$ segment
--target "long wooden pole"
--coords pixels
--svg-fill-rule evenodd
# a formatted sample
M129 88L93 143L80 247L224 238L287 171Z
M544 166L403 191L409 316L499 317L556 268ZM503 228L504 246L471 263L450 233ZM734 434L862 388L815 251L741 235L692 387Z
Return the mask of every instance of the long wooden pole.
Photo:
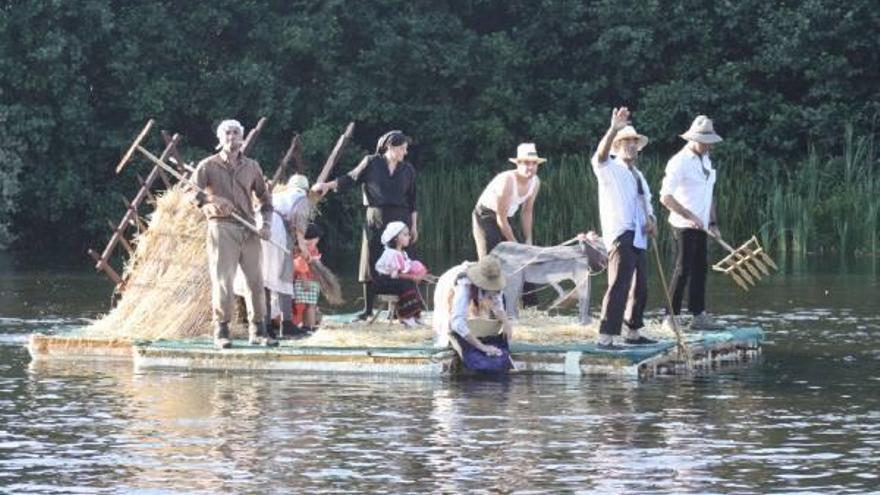
M349 140L351 139L355 125L354 122L350 122L347 126L345 131L338 139L335 145L317 178L314 183L320 183L325 181L340 158L342 150Z
M676 338L679 353L683 355L686 364L689 370L693 367L690 351L686 344L684 337L681 331L675 314L673 310L671 298L657 244L656 239L652 243L658 270L660 274L667 308ZM642 192L641 183L641 174L631 170L635 179L638 183L639 196L642 198L641 206L646 219L650 218L647 195Z
M204 190L197 185L190 179L184 176L172 167L164 162L144 148L139 145L135 148L156 165L162 168L167 172L180 181L185 183L194 190L199 193L206 194ZM230 216L255 233L260 234L260 230L256 226L240 215L233 211ZM279 244L270 239L265 240L272 244L287 254L291 253L286 247Z

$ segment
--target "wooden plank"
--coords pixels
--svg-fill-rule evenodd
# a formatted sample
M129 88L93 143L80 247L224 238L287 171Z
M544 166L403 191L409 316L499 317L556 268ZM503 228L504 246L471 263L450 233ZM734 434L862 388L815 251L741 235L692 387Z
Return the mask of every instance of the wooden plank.
M137 217L137 211L128 206L126 199L127 209L105 248L100 256L96 265L96 269L102 269L100 265L106 265L111 256L116 245L125 234L128 226L133 223L132 219ZM149 188L158 176L161 169L155 165L151 171L145 179L141 188L130 203L136 206L140 204L149 192ZM180 138L176 133L168 143L161 156L166 159L168 154L175 150Z
M87 252L96 262L96 269L103 271L118 287L122 287L123 281L116 271L93 250L88 248Z

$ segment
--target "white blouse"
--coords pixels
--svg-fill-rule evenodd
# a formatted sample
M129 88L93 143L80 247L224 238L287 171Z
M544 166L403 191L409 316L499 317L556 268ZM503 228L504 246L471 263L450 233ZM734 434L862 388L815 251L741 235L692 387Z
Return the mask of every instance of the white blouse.
M450 329L462 337L464 337L470 333L467 321L469 317L476 316L489 316L487 315L471 315L471 290L472 282L465 276L460 278L456 281L454 289L450 320ZM500 291L495 291L491 296L489 312L504 312L504 308L502 295ZM482 289L478 289L478 300L482 300L486 297L486 293Z
M405 251L399 251L386 246L381 256L377 261L375 268L378 273L389 276L392 278L398 278L399 274L409 272L412 266L412 262Z

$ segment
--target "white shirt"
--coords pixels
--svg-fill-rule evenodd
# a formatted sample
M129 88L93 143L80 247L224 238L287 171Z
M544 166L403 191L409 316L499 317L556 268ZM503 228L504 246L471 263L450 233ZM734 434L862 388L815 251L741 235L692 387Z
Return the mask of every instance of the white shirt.
M461 277L456 281L454 289L450 320L450 329L462 337L466 337L470 332L467 321L470 316L471 292L472 282L466 277ZM491 306L490 310L500 313L504 311L502 295L500 291L495 291L491 298ZM478 289L478 299L481 300L486 297L485 293L482 289Z
M712 163L708 154L700 156L686 146L668 161L660 192L661 197L665 195L671 196L700 219L704 227L708 227L710 219L714 185L716 180L716 172L712 167ZM669 223L675 228L692 228L691 222L672 210L669 217Z
M498 211L498 199L502 194L508 182L516 180L514 171L507 171L498 174L493 178L481 194L476 203L496 212ZM509 205L507 213L508 218L513 217L521 205L534 195L538 182L537 176L533 176L529 181L526 193L522 196L519 195L519 186L514 182L514 192Z
M306 191L290 188L272 193L272 205L274 211L270 217L270 238L274 243L261 239L261 265L264 286L269 290L289 295L293 294L293 277L291 256L275 245L288 246L288 233L282 217L289 218L294 218L294 212L298 213L293 221L300 228L304 229L308 222L308 215ZM247 289L243 272L238 266L233 283L233 293L244 296L249 293ZM262 215L256 215L256 225L258 229L262 227Z
M591 161L594 172L598 180L599 204L603 243L610 254L613 249L615 240L628 229L635 232L633 244L635 248L647 249L647 238L644 231L647 220L643 199L638 193L638 187L633 171L639 177L645 197L648 216L653 216L653 208L651 204L652 195L643 175L636 169L632 169L623 161L611 156L602 163L598 163L595 154Z
M408 273L412 266L412 262L405 251L393 249L386 246L381 256L376 263L375 268L378 273L389 276L392 278L398 278L400 273Z

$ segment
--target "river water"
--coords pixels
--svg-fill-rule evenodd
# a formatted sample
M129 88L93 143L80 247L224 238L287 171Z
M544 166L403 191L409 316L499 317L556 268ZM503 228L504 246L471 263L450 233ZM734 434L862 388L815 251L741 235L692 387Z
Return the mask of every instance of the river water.
M776 273L746 295L718 275L710 279L710 306L730 323L761 324L767 335L761 362L708 375L658 378L641 383L619 379L511 376L504 379L413 379L352 376L161 372L134 373L130 364L88 363L31 363L24 345L30 331L62 331L108 310L109 284L94 272L53 262L23 262L0 256L0 493L823 493L880 493L880 313L877 309L880 280L876 263L808 263ZM652 287L651 307L660 305L659 288Z

